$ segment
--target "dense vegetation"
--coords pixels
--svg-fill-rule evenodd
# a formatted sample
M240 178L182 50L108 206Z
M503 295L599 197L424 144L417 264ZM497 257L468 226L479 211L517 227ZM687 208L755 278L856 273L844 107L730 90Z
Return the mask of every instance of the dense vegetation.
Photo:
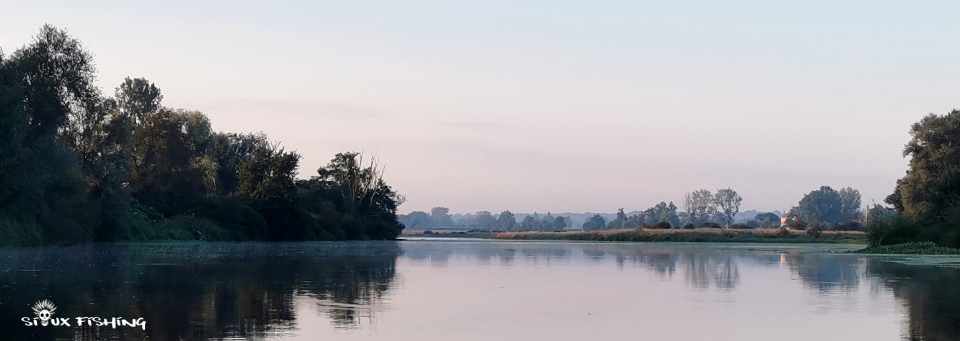
M126 79L109 98L95 84L95 68L90 54L74 39L61 30L45 25L31 43L8 56L0 55L0 244L16 245L67 244L136 240L305 240L394 239L404 227L397 221L396 208L404 200L386 184L375 161L366 166L358 153L340 153L309 180L297 180L300 154L287 151L261 134L242 134L214 132L208 119L200 112L163 107L161 90L144 78Z
M894 192L885 199L886 203L892 205L892 209L875 206L870 212L867 230L872 246L929 241L945 247L960 247L960 111L955 109L945 115L930 114L912 125L910 132L912 138L906 145L903 152L904 157L910 156L909 166L905 176L897 181Z

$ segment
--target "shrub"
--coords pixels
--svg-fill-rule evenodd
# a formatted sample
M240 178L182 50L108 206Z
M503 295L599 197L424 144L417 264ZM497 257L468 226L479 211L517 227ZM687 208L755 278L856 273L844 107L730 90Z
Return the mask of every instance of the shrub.
M426 230L421 234L426 235L431 235L435 233L431 230Z
M822 235L823 231L823 227L821 223L817 221L814 221L806 230L806 234L811 237L815 238L819 238Z
M786 227L793 230L804 230L807 228L807 224L805 222L798 220L793 220L788 222Z
M668 222L662 221L664 222L659 222L651 226L653 227L650 228L657 229L668 229L672 228L671 224Z
M883 245L890 245L921 241L936 240L934 228L925 224L921 220L903 215L895 215L870 220L864 229L867 235L869 245L872 247Z
M683 229L695 229L695 225L691 223L687 223L682 226Z
M0 218L0 246L36 246L42 244L40 232L40 227L33 224L28 224L5 218Z
M737 223L739 224L734 224L728 227L730 229L751 229L753 228L745 224L743 224Z
M861 231L863 228L861 223L856 221L849 221L851 222L842 223L831 227L830 230L835 231Z
M719 229L723 227L717 223L713 222L707 222L703 224L702 223L701 228L712 228Z

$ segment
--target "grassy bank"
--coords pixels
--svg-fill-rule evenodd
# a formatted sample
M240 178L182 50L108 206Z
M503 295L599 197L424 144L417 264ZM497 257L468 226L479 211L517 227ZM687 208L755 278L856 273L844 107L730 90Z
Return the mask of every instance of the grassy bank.
M611 230L583 232L509 232L497 234L496 239L529 240L571 240L594 241L631 242L760 242L783 243L866 243L866 237L863 232L835 231L825 231L818 237L811 236L802 231L771 229L762 229L740 230L703 228L695 229L645 229L638 228L634 229Z
M882 254L927 255L960 255L960 249L940 246L932 242L912 242L910 243L906 243L890 245L886 245L866 248L861 250L854 251L851 253L870 254Z

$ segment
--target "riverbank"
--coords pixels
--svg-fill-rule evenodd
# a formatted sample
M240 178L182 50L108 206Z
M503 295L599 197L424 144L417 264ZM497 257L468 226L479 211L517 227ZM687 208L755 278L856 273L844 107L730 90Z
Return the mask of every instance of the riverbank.
M866 254L897 255L960 255L960 249L940 246L932 242L915 242L911 243L904 243L900 244L871 247L851 252L851 253Z
M692 229L648 229L637 228L631 229L595 231L547 232L506 232L495 235L495 239L518 240L569 240L592 241L631 242L757 242L784 243L866 243L866 236L863 232L845 231L825 231L819 236L812 236L803 231L772 229L762 229L740 230L704 228Z

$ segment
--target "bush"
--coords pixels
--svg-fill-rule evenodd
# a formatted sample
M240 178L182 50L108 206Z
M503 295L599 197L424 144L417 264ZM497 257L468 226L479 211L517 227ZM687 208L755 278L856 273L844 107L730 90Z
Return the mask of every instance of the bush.
M778 229L777 236L782 237L787 237L791 236L791 234L788 228L784 227L781 227Z
M822 235L823 231L823 227L821 223L814 221L806 230L806 234L811 237L815 238L819 238Z
M27 224L5 218L0 218L0 246L36 246L42 244L42 239L40 233L40 227L33 224Z
M730 229L751 229L753 228L745 224L743 224L737 223L739 224L734 224L728 227Z
M893 216L873 219L868 222L864 229L867 235L869 245L872 247L883 245L890 245L921 241L935 240L935 232L932 227L926 225L921 220L903 215L895 215Z
M671 224L669 222L661 221L663 222L659 222L653 225L651 228L656 229L668 229L672 228Z
M861 223L856 221L849 221L851 222L842 223L831 227L830 230L835 231L860 231L864 228Z
M808 225L804 222L799 220L792 220L787 223L786 227L793 230L806 230L807 226Z
M701 228L710 228L719 229L723 227L717 223L713 222L707 222L703 224L702 223Z
M421 234L426 235L431 235L435 233L431 230L426 230Z
M695 229L695 225L691 223L687 223L682 226L683 229Z

